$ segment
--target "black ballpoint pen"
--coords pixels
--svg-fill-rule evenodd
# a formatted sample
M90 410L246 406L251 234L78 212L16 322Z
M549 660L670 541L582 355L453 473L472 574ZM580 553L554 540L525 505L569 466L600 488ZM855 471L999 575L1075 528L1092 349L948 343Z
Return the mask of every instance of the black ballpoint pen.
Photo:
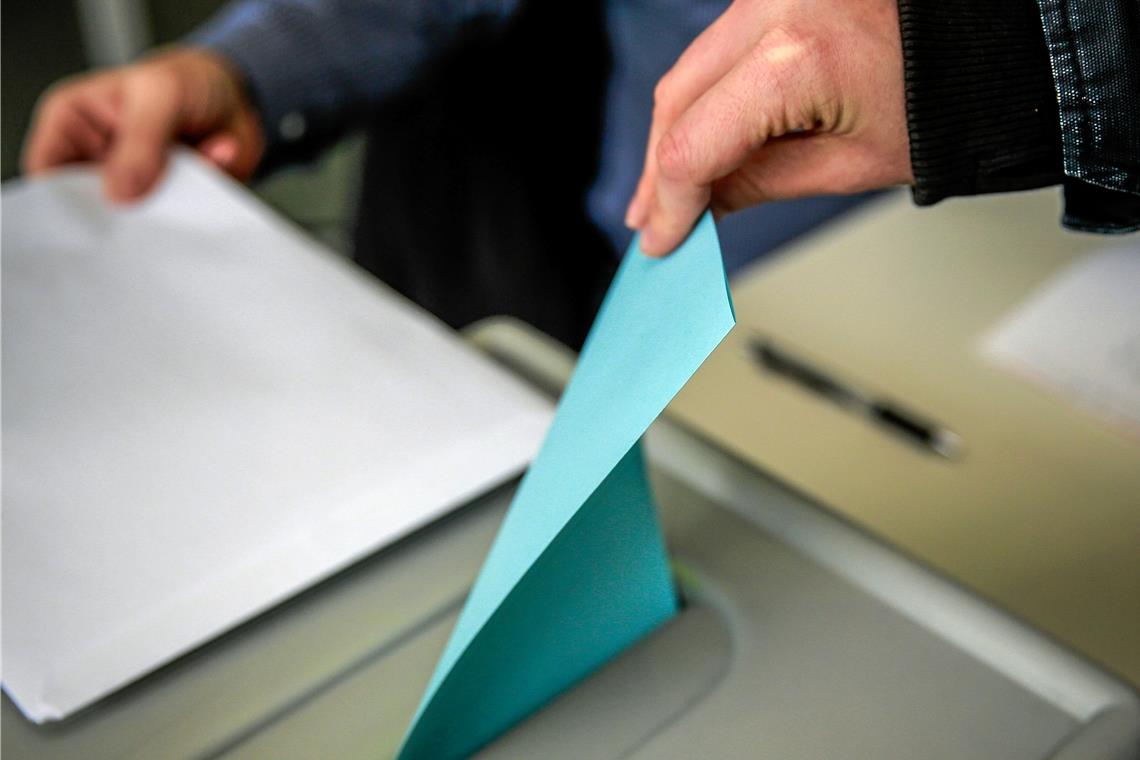
M756 362L768 371L792 381L839 406L861 415L892 433L927 451L948 458L954 458L962 452L962 441L959 435L942 426L932 423L892 402L877 398L851 384L845 382L776 346L771 340L756 336L749 343L750 352Z

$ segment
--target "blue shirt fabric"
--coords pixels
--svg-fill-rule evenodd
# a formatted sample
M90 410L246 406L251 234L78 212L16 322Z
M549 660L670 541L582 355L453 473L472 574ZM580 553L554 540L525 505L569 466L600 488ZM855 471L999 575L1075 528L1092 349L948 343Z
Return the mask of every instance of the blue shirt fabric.
M267 161L274 164L289 162L291 148L310 132L336 134L341 126L400 91L475 24L506 23L520 3L515 0L237 0L191 36L190 42L211 48L228 58L245 74L267 130ZM726 0L606 0L605 17L613 64L607 89L600 170L587 200L590 217L618 252L625 250L632 234L623 224L624 212L640 174L651 117L653 87L695 37L728 7ZM727 267L734 270L862 201L864 196L815 198L763 205L728 217L719 225Z

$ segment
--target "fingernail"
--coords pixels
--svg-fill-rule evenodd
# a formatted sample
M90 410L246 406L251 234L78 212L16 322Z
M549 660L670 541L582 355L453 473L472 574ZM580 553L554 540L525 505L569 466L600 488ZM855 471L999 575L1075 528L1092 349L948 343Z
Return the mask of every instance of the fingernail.
M639 207L638 212L634 220L635 223L639 229L645 226L649 221L651 210L649 203L648 202Z
M624 220L625 226L630 229L633 230L637 229L637 221L639 206L636 196L630 203L627 208Z
M237 155L237 145L232 142L221 142L209 148L209 157L215 164L224 169L230 167L236 159Z

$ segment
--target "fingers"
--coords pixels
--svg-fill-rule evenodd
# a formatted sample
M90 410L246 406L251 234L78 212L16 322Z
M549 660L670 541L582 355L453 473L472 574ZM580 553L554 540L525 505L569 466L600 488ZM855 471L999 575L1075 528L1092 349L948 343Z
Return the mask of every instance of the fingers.
M107 195L114 200L123 202L135 200L146 194L155 184L162 172L170 146L176 137L181 107L178 79L160 71L147 70L129 73L123 83L123 97L118 131L105 165L104 182Z
M113 108L101 103L94 94L66 88L48 96L37 110L32 129L22 155L22 165L25 173L34 175L68 163L101 160L109 147L114 126L115 116Z
M625 214L624 221L627 228L634 230L639 229L645 224L656 178L656 172L652 157L655 151L658 139L656 126L652 125L647 143L646 156L643 162L643 170Z
M739 23L742 4L734 4L692 42L675 64L656 86L654 96L654 111L642 174L626 213L625 222L629 228L639 228L645 223L650 207L657 176L656 152L659 141L678 116L705 91L731 69L736 59L751 46L760 32L759 25Z
M126 201L136 200L152 189L163 171L170 146L179 139L195 145L206 158L241 181L253 175L263 153L265 140L258 115L246 98L238 74L224 59L202 50L187 48L162 53L130 66L82 77L57 87L43 100L22 157L25 171L32 175L69 162L92 161L102 162L105 194L113 200Z
M690 154L691 144L684 142L674 126L659 142L655 162L658 168L640 240L641 251L650 256L662 256L672 251L686 237L694 222L708 204L711 197L711 180L697 181L697 166Z
M627 214L627 224L641 230L640 245L646 254L663 255L680 243L706 206L719 214L763 201L824 193L846 193L912 181L906 126L897 8L890 0L796 2L792 0L736 0L718 23L717 34L699 38L659 85L644 169Z
M95 115L94 109L89 108L84 102L78 101L73 105L74 118L70 119L64 129L68 137L78 148L84 160L90 160L97 161L101 160L110 145L114 124L101 120L105 117Z
M757 92L759 74L754 70L755 65L750 59L739 65L701 97L675 122L658 144L655 160L658 169L651 203L641 235L641 248L647 255L658 256L669 253L684 239L694 222L709 203L713 181L733 171L768 138L772 121L766 109L757 106L765 99L740 97L744 92Z
M642 250L649 255L664 255L680 244L712 198L712 183L735 172L769 140L792 131L816 126L830 101L818 73L819 56L805 48L805 44L779 31L769 35L681 115L661 139L655 156L658 169L653 200L641 235Z

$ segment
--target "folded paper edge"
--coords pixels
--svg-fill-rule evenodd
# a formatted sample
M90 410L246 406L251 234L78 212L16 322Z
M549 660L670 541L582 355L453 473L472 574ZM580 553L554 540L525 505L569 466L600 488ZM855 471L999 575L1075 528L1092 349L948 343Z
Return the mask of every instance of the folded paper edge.
M584 512L580 507L559 529L552 539L535 558L490 615L475 636L471 638L455 658L451 666L428 698L423 700L400 745L396 758L402 758L405 747L419 725L420 718L431 709L432 705L471 652L485 630L500 613L517 590L531 579L533 574L545 558L564 537L583 517ZM592 499L621 462L636 448L642 447L642 433L626 450L583 502L583 506ZM652 627L651 631L673 618L678 609L679 600L674 583L674 604L671 613ZM561 692L552 695L528 714L536 712L559 696ZM666 547L664 536L657 521L660 546ZM583 675L565 688L572 688L575 683L579 683L590 675L593 671ZM651 504L656 513L656 502L649 487ZM644 468L644 453L640 457L640 466ZM614 653L606 662L620 655L620 651ZM666 564L667 570L672 578L671 566Z

